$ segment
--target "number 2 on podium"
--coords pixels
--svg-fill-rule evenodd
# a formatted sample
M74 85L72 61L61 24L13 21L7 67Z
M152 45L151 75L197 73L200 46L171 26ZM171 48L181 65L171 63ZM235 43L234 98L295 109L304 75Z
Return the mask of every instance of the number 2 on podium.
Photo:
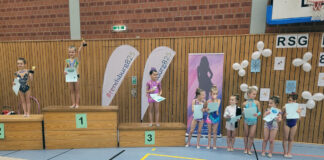
M76 128L87 128L87 115L85 114L76 114Z
M4 124L2 123L0 123L0 139L4 139Z

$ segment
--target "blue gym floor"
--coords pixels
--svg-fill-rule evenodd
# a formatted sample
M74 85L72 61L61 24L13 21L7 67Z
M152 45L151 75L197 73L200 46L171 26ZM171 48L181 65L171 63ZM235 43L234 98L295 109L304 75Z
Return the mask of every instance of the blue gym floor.
M218 148L217 150L208 150L204 147L207 143L207 138L201 138L201 148L196 150L195 146L187 147L157 147L135 148L107 148L85 149L73 149L51 150L35 150L13 151L0 151L0 160L8 159L9 160L23 159L28 160L108 160L115 156L114 160L179 160L183 159L200 160L230 159L243 160L251 160L256 159L255 154L251 155L243 154L242 148L243 146L243 138L237 138L234 148L237 149L233 152L227 152L225 147L226 145L226 137L216 139ZM293 150L293 160L313 160L320 159L324 160L324 145L294 143ZM275 150L272 159L275 160L284 159L282 155L282 144L280 141L276 141L275 146ZM271 158L265 157L261 157L261 153L260 153L262 141L260 140L255 140L255 145L258 152L259 159L269 160ZM197 142L194 137L191 142L193 145Z

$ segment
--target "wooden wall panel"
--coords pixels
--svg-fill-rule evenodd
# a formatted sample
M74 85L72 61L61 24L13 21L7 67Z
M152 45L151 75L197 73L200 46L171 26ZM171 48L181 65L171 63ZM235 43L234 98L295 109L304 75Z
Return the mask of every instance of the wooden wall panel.
M313 93L323 92L323 87L317 87L318 74L324 71L323 67L318 67L319 55L324 50L320 46L322 33L309 33L309 43L308 48L275 48L276 34L252 35L218 36L163 38L99 40L88 40L88 45L82 52L80 64L81 86L81 105L100 105L103 79L106 65L111 54L119 45L126 44L133 46L140 52L140 56L135 60L113 100L111 105L116 105L120 107L119 116L119 122L140 122L140 110L141 99L140 94L144 67L149 54L157 47L166 45L177 52L162 81L163 96L168 99L160 104L160 122L178 122L187 123L187 101L188 53L225 53L224 66L223 110L228 104L229 96L233 94L241 94L240 105L243 101L243 94L239 88L240 84L245 83L263 88L271 88L271 95L278 95L281 99L280 107L287 103L287 94L285 94L285 80L296 80L300 103L307 102L301 98L301 94L305 89ZM31 87L32 93L40 102L42 107L53 105L70 105L70 99L68 86L64 81L64 61L67 57L67 49L69 45L79 46L80 41L20 41L16 42L0 42L0 79L1 83L0 106L13 106L17 111L18 99L12 90L13 73L17 70L16 61L18 57L25 57L29 68L34 65L37 67ZM317 102L314 110L307 110L307 116L298 121L299 128L296 137L297 141L316 143L324 143L324 123L320 120L324 113L324 102ZM261 73L250 73L250 66L246 69L247 73L245 77L239 77L237 71L232 70L232 64L247 59L251 63L251 54L256 50L256 43L260 40L264 41L265 47L272 49L273 53L269 58L261 57ZM302 57L307 50L313 52L313 57L311 61L312 67L311 72L306 73L299 67L294 67L291 62L295 57ZM286 66L284 71L274 71L274 57L286 56ZM258 139L263 137L263 121L259 118L257 134ZM131 85L131 76L137 76L137 85ZM238 130L239 137L243 135L243 127L242 122ZM133 87L137 92L137 97L131 97L131 91ZM261 102L263 112L267 107L267 102ZM282 130L279 130L277 139L282 139ZM148 116L145 115L143 122L148 122ZM224 122L222 126L225 135ZM37 109L32 109L35 114ZM33 103L33 108L37 105Z

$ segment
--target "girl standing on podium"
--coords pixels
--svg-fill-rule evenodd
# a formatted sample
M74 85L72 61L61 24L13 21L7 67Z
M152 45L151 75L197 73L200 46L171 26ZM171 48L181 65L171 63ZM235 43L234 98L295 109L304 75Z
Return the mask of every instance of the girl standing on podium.
M70 46L68 49L68 54L69 58L65 60L65 68L72 68L76 70L78 79L80 78L79 71L79 58L82 48L87 45L85 41L83 40L78 50L77 49L75 46ZM70 94L71 96L72 106L69 107L71 108L78 108L79 106L80 97L79 90L79 81L75 82L69 82ZM67 73L68 72L64 72L66 76Z
M34 69L35 69L33 66L32 70L30 70L26 69L26 60L23 58L18 58L17 63L18 70L19 71L15 72L15 76L17 77L20 84L19 91L19 95L23 109L24 113L24 116L27 117L30 115L30 97L31 93L30 88L28 84L29 81L32 81L33 77ZM12 85L16 85L14 81Z
M155 115L156 125L158 128L160 125L158 121L159 121L159 103L154 100L150 95L151 94L158 94L160 97L162 93L162 89L161 84L158 80L158 74L157 70L153 67L152 67L149 73L151 78L151 80L147 82L146 87L147 88L146 91L148 99L149 105L149 118L150 122L149 126L151 127L153 124L153 107L155 111Z

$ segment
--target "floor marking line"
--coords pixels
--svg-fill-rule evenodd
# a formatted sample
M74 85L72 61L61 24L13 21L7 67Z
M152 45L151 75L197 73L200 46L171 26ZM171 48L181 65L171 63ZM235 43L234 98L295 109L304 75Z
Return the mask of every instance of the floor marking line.
M170 155L166 155L158 154L148 153L140 160L145 160L147 157L151 155L152 156L154 156L167 157L172 158L185 159L194 160L207 160L205 159L194 158L186 157L174 156Z
M124 152L126 150L123 150L121 151L109 159L110 160L112 160Z
M144 157L141 158L141 160L145 160L150 154L151 153L147 153Z
M63 152L52 157L46 160L50 160L64 154L74 149L70 149L68 150Z
M324 156L318 155L310 155L304 154L292 153L292 155L297 156L311 157L320 158L324 158ZM224 146L217 146L217 148L222 148L226 149L228 147ZM272 152L275 154L282 154L283 156L283 152ZM232 149L239 150L245 150L242 148L234 148ZM190 144L190 146L196 146L196 144ZM206 147L209 145L199 145L202 146ZM262 152L261 150L257 150L257 152Z
M0 156L6 156L20 151L21 150L17 150L3 155Z

